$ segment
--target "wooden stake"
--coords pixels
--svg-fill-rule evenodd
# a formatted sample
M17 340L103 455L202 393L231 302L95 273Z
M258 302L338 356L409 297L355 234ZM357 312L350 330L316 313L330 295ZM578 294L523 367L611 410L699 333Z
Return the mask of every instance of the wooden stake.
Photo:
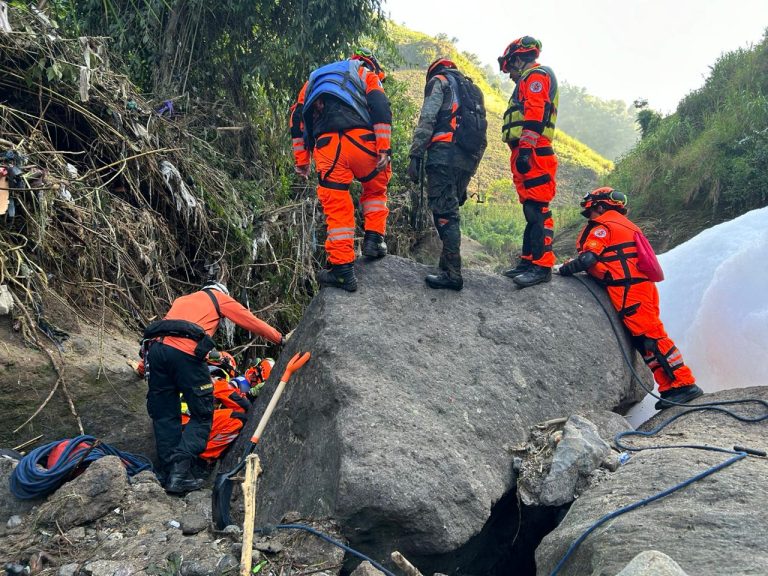
M408 576L423 576L421 572L416 568L398 551L391 552L391 558L394 563Z
M35 443L40 440L43 436L42 434L41 434L14 447L13 450L16 451L20 451Z
M245 475L245 479L243 483L243 490L245 509L245 517L243 527L243 538L241 554L240 571L240 576L250 576L252 564L252 557L253 535L255 523L257 482L262 470L259 457L255 454L251 454L246 457Z

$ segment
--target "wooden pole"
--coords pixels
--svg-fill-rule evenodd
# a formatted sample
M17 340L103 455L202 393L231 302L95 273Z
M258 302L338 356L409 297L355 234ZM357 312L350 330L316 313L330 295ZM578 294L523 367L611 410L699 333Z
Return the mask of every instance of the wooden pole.
M256 505L256 497L258 478L262 471L258 455L251 454L246 457L245 478L243 484L243 490L245 509L245 517L243 527L243 536L240 567L240 576L250 576L252 564L253 546L253 535L255 523Z
M398 551L393 551L390 556L393 562L408 576L423 576L421 572L415 567Z

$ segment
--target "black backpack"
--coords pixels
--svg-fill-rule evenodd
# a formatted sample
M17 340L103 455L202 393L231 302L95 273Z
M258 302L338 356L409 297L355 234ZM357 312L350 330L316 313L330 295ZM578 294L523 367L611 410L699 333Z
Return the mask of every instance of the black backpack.
M483 94L479 87L468 77L455 70L445 70L455 82L450 83L458 89L459 106L456 112L457 120L457 125L454 136L454 142L467 155L475 160L476 164L480 162L487 146L487 126L486 111Z

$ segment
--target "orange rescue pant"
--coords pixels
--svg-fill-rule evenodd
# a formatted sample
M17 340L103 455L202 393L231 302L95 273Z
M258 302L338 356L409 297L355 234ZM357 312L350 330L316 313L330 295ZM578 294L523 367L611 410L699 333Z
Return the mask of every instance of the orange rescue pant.
M229 445L235 441L244 425L247 415L243 412L225 408L214 410L211 429L205 449L199 456L201 459L211 462L219 458ZM189 420L189 416L182 414L182 424L185 425Z
M660 393L671 389L695 384L695 378L690 369L683 362L682 354L667 334L659 314L659 297L655 283L649 281L631 285L624 296L626 289L622 286L608 286L607 291L614 308L619 312L623 322L632 335L635 345L643 356L644 361L652 371Z
M377 157L375 135L370 129L356 128L340 133L324 133L316 139L314 151L315 164L319 180L317 192L326 217L327 235L325 244L328 260L331 264L343 264L353 262L355 258L354 247L355 225L354 206L349 190L352 180L357 179L362 185L360 204L364 218L364 230L385 235L388 212L387 203L387 185L391 176L391 168L388 164L381 172L376 170Z

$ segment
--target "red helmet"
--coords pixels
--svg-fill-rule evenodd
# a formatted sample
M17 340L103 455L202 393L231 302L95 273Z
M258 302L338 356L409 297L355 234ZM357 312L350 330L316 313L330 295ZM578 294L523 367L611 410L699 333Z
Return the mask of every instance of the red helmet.
M354 50L353 54L350 57L351 60L359 60L363 62L366 68L375 73L382 82L386 76L381 67L372 50L362 47L361 47Z
M508 45L501 56L498 59L500 70L504 73L509 73L511 70L511 65L515 57L519 56L525 59L535 60L539 56L542 46L540 41L530 36L524 36L515 40Z
M428 68L426 75L428 79L432 77L440 68L457 69L457 67L453 61L443 58L438 58L431 63Z
M600 187L586 194L579 205L584 209L581 214L587 217L591 209L597 205L603 205L607 208L616 210L623 214L627 213L626 205L628 201L626 195L610 187Z

